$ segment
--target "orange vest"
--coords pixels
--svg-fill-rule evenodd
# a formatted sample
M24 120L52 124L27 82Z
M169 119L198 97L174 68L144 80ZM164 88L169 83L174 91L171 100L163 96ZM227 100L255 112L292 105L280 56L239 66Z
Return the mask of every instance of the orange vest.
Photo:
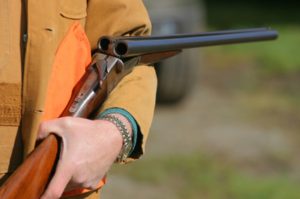
M46 99L45 110L43 117L43 121L53 119L59 117L67 105L71 96L73 88L83 75L87 66L88 66L91 61L91 48L87 37L83 29L79 23L75 22L71 27L63 40L59 46L57 50L53 66L47 91ZM64 193L64 196L75 195L87 192L92 190L84 189L76 189L78 190L71 191ZM99 188L105 184L105 178L99 184Z

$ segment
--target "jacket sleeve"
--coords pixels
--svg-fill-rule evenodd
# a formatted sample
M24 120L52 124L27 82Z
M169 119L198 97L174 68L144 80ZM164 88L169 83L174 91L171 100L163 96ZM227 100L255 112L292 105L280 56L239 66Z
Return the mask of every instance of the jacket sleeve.
M145 144L153 117L157 82L156 74L153 67L145 66L137 66L131 73L121 80L117 87L113 90L106 101L101 108L100 112L110 108L122 108L129 112L135 119L139 127L137 142L135 149L131 156L133 158L138 158L144 151ZM105 35L128 35L133 36L150 34L151 28L151 24L146 10L141 0L89 0L87 11L86 32L91 44L92 49L96 48L97 42L99 37Z

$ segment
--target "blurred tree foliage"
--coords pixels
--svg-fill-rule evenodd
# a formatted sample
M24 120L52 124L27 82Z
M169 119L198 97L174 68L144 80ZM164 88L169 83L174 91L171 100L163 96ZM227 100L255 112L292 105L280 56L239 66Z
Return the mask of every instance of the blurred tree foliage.
M300 25L300 14L299 10L300 6L300 1L288 0L283 1L281 0L274 0L272 1L264 0L212 0L206 0L205 3L207 11L207 22L209 26L221 28L225 28L247 26L261 26L277 24L278 25Z

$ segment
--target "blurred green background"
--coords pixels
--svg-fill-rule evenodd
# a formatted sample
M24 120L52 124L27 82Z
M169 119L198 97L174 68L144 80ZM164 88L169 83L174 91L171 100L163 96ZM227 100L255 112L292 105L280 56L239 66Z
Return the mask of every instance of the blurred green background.
M280 35L278 41L239 45L212 47L199 50L201 61L197 78L193 91L184 101L176 105L166 106L158 105L154 122L149 139L146 156L141 160L125 166L116 166L111 172L108 188L104 188L104 198L183 198L187 199L206 198L246 198L265 199L300 198L300 138L299 134L300 124L300 15L299 8L300 2L294 1L264 1L260 0L244 1L236 0L226 1L209 0L202 3L206 12L206 30L213 30L270 26L279 31Z

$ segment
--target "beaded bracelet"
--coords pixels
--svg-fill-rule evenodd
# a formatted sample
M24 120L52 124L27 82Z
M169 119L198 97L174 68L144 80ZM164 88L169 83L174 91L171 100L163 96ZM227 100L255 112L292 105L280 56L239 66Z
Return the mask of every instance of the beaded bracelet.
M121 163L123 163L128 156L132 148L132 140L131 136L129 132L121 120L120 120L116 117L112 115L106 115L102 117L99 119L105 120L111 122L117 127L119 131L122 136L123 140L123 144L120 152L116 160L116 162Z
M105 115L118 114L119 114L125 117L128 121L129 122L132 129L132 145L133 145L129 155L130 156L133 152L134 151L137 144L138 133L139 133L138 125L134 117L126 110L122 108L118 107L111 107L113 108L109 108L100 113L96 118L99 119L105 116Z

